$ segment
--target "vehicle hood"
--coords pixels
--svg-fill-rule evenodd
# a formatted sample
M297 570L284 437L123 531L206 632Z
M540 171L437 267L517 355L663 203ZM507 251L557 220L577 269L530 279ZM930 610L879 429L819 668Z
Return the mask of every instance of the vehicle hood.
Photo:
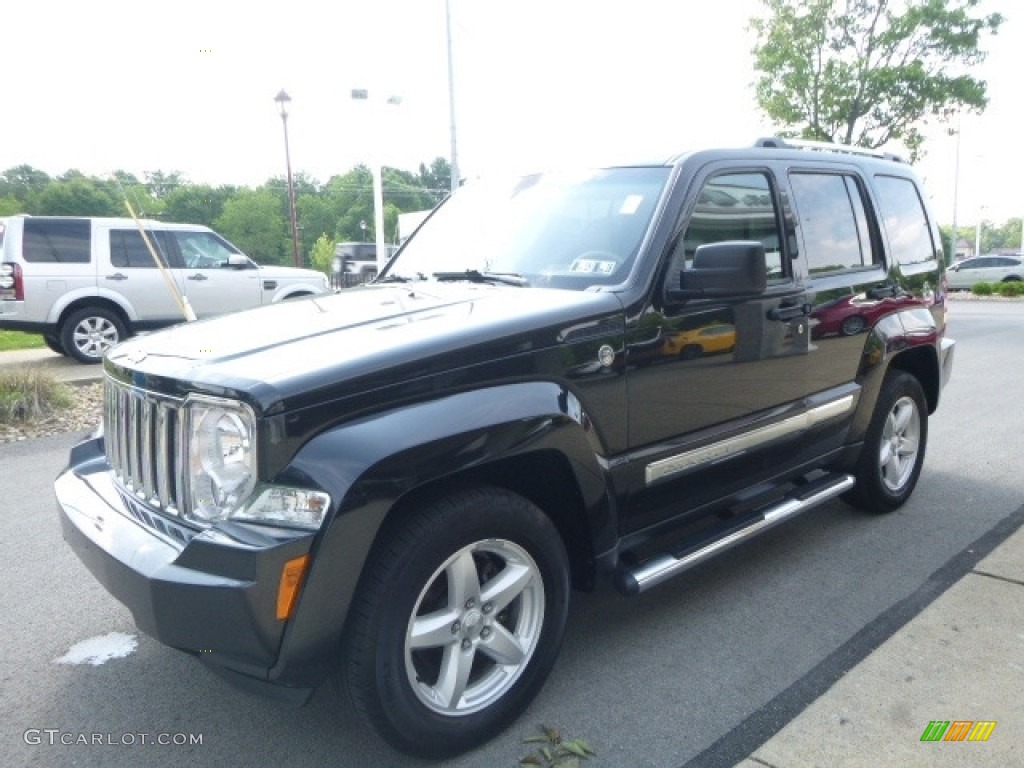
M298 299L191 323L125 341L110 351L105 361L108 375L130 381L136 386L177 396L197 391L220 396L242 398L264 412L303 405L312 398L339 397L507 359L529 355L587 334L587 328L622 323L622 306L615 294L456 283L424 282L407 286L368 285L332 294Z

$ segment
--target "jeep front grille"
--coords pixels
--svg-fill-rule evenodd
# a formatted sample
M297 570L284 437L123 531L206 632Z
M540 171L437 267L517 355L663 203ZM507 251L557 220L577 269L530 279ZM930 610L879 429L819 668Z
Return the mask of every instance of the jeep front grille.
M124 489L148 505L176 516L180 516L185 495L184 431L182 401L130 386L107 377L105 383L104 428L106 457L118 481Z

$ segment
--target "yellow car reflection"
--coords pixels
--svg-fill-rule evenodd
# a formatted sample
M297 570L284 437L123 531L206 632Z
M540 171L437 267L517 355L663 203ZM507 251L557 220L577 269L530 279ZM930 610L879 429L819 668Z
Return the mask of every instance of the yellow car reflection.
M714 324L695 329L674 333L667 336L662 351L662 355L677 357L685 360L692 359L706 355L730 352L735 347L736 339L735 325L730 324Z

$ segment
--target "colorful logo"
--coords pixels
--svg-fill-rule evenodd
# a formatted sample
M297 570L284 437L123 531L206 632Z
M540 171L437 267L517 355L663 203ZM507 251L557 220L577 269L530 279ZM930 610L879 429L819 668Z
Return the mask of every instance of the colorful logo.
M995 728L997 721L930 721L921 736L920 741L934 742L939 741L987 741Z

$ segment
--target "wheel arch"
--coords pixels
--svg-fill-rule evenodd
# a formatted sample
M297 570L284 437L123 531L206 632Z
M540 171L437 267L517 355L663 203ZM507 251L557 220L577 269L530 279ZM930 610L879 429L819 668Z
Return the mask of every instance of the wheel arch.
M54 325L59 335L67 318L78 310L90 308L99 308L115 313L125 327L127 334L131 336L133 322L124 306L112 299L104 296L90 295L78 298L71 302L61 310Z
M281 482L311 482L331 494L333 511L313 547L314 557L271 678L304 676L297 668L316 667L338 642L346 622L348 610L376 547L418 504L469 485L490 485L521 494L544 512L557 527L567 552L574 586L585 589L592 585L596 571L595 557L611 548L615 532L613 511L602 462L594 449L595 436L588 421L563 405L571 396L559 385L548 382L532 382L472 391L398 408L331 428L306 443L277 477Z

